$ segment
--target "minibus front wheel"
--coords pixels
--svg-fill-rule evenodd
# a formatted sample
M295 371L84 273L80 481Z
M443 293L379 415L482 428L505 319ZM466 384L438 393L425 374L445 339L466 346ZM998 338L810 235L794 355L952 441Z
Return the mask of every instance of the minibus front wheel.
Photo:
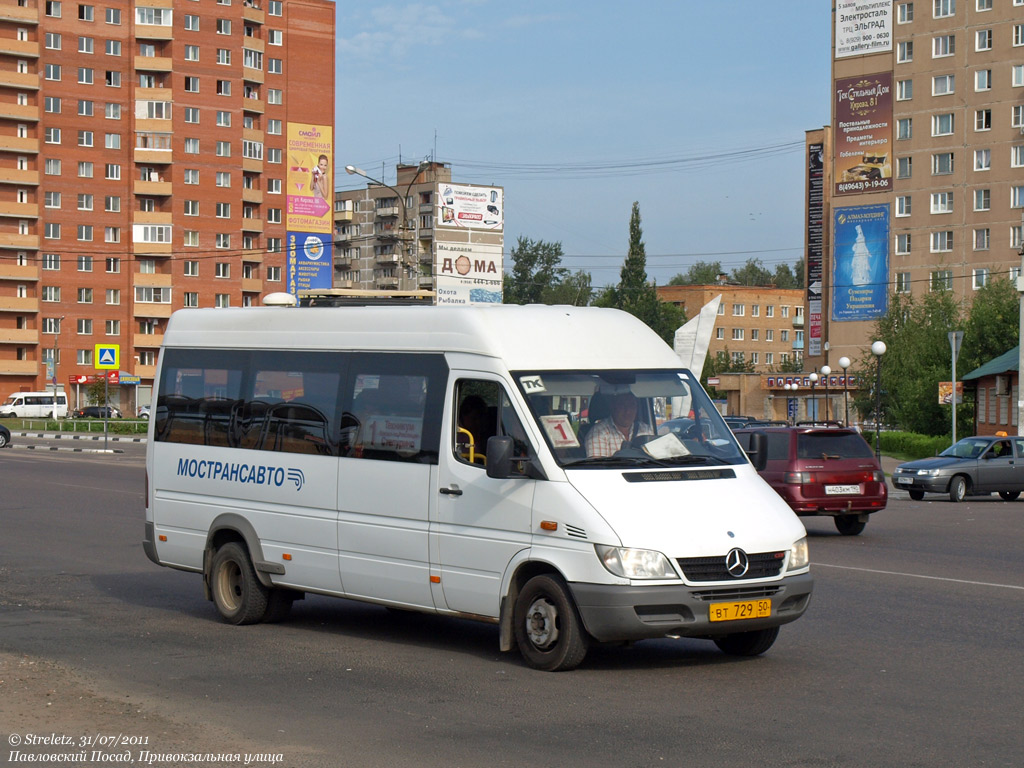
M259 580L245 547L238 542L230 541L219 548L212 558L210 577L210 587L216 607L225 620L236 625L250 624L260 622L267 610L268 600L268 590Z
M558 576L551 574L540 574L530 579L521 590L515 603L514 628L516 640L521 653L529 665L537 669L549 671L572 670L581 663L587 652L589 644L589 637L584 629L573 602L564 583Z

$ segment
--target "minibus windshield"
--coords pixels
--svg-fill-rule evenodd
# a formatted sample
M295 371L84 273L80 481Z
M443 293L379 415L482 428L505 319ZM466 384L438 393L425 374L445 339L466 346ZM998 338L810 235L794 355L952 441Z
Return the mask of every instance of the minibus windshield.
M615 370L519 372L515 378L556 460L566 468L739 464L747 461L731 432L694 376L688 370Z

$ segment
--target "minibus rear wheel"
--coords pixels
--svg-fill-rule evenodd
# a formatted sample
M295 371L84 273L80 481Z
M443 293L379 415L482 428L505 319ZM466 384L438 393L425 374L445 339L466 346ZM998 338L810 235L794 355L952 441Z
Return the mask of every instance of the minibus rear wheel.
M211 590L217 609L225 620L236 625L251 624L262 620L267 609L268 601L268 590L259 580L246 550L243 545L233 541L225 544L217 550L212 560L210 580Z
M722 652L735 656L756 656L764 653L774 644L779 632L779 626L763 629L723 636L714 638L715 643Z
M558 576L551 574L542 574L532 577L522 588L516 601L514 620L514 631L518 647L526 662L534 668L549 671L560 671L573 669L581 663L588 650L589 638L582 625L572 600L564 583Z

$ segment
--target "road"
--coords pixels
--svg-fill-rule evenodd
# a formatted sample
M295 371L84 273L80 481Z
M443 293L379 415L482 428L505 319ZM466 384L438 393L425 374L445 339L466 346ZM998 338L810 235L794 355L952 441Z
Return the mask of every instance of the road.
M236 627L223 624L202 594L200 577L154 566L142 553L144 468L140 446L115 455L5 449L0 456L0 724L7 735L50 732L81 738L104 730L147 738L151 753L189 750L280 754L277 765L448 768L455 766L1020 766L1024 761L1024 670L1020 650L1024 596L1024 500L1008 503L995 498L913 503L900 491L859 537L840 537L828 519L807 519L816 589L807 616L785 628L767 655L746 661L725 657L709 641L663 640L592 650L579 670L557 674L529 670L516 654L499 654L496 627L458 620L392 613L374 606L314 596L296 604L292 619L283 624Z

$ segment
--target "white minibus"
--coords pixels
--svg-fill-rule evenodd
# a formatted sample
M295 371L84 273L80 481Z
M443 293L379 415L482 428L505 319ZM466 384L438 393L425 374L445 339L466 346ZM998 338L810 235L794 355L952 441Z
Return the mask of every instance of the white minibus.
M66 392L58 391L58 393L41 391L42 392L20 392L9 395L5 401L0 404L0 417L20 418L66 418L68 414L68 404Z
M205 593L225 620L239 625L280 619L307 592L495 623L501 650L517 648L528 665L545 670L573 669L592 645L669 637L707 638L729 655L763 654L774 642L780 627L805 613L812 589L805 529L790 508L759 476L695 377L665 343L639 320L614 309L505 305L489 307L432 306L199 309L174 312L165 331L157 372L147 448L146 555L160 565L202 574ZM764 435L755 435L748 454L763 463Z

